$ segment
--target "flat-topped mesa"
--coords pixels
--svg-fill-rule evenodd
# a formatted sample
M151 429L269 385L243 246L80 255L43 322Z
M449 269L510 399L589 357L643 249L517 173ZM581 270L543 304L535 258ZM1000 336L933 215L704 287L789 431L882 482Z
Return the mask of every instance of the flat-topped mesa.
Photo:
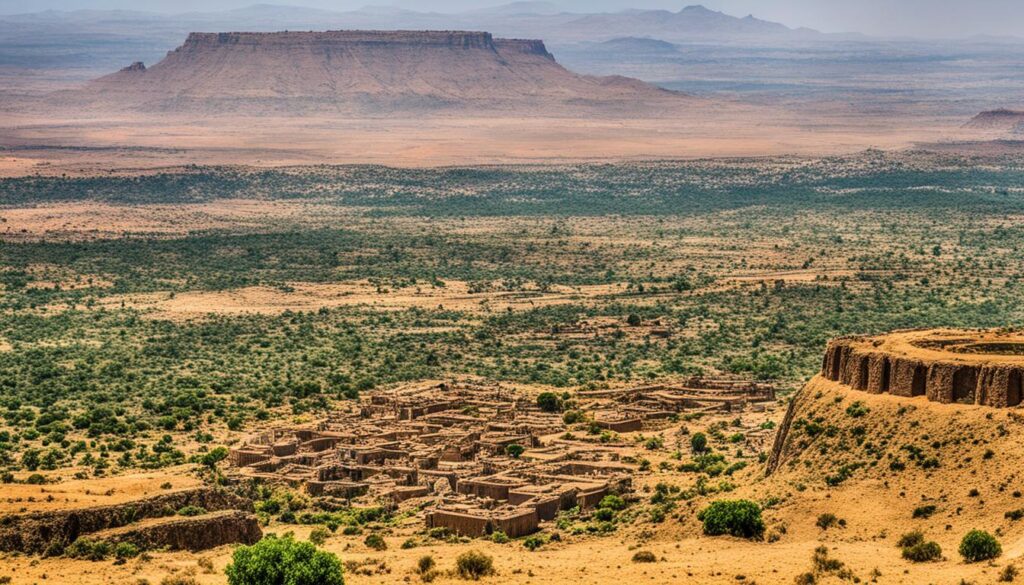
M847 337L835 339L828 344L821 371L823 377L862 391L908 397L925 396L928 400L943 403L976 404L995 407L1012 407L1020 405L1024 394L1024 333L1000 331L913 330L872 337Z
M482 49L495 51L502 50L542 56L553 59L542 40L524 39L494 39L491 33L475 31L390 31L368 30L338 30L334 31L236 32L210 33L192 32L182 46L167 54L210 49L220 47L247 46L272 48L300 46L314 46L324 49L357 45L370 46L374 45L395 47L408 46L439 48Z
M397 112L416 113L467 111L579 116L583 112L619 112L664 116L672 107L689 105L685 96L634 80L583 76L562 68L540 40L494 38L490 33L467 31L413 31L343 30L339 31L191 33L180 47L149 68L138 64L93 81L80 90L54 94L55 102L104 110L184 113L203 116L230 113L281 115L390 115Z

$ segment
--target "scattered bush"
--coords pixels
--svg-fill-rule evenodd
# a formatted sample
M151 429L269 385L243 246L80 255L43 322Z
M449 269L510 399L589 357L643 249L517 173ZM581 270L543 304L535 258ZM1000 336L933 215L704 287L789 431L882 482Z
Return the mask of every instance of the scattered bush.
M561 411L562 405L562 400L558 395L552 392L543 392L537 396L537 405L543 411L552 413Z
M112 545L105 541L96 541L85 538L77 538L72 544L65 548L64 553L66 557L94 561L105 560L113 551Z
M836 525L839 521L838 517L834 514L830 513L824 513L819 515L817 519L816 524L819 528L823 529L827 529L832 527Z
M1013 565L1006 565L1000 573L997 582L1013 582L1017 576L1018 572L1017 568Z
M707 443L708 443L706 435L702 433L696 433L691 436L691 451L696 454L704 453L707 449Z
M309 539L310 542L317 546L322 546L330 535L330 533L325 527L316 527L310 532Z
M364 540L364 544L369 548L379 551L383 551L387 549L387 544L383 537L376 533L370 533Z
M920 531L914 531L903 534L897 542L897 546L901 548L906 548L915 546L924 542L924 534Z
M417 572L421 574L421 575L427 573L436 567L436 563L434 559L431 555L423 555L417 562Z
M187 506L183 507L177 511L177 515L188 517L193 517L203 515L207 513L206 509L198 506L192 505Z
M713 536L726 534L744 538L760 538L764 531L765 526L761 516L761 509L759 505L748 500L719 500L712 503L697 515L703 523L704 534Z
M342 564L334 554L319 550L312 543L295 541L290 535L280 538L269 535L252 546L240 546L233 552L232 563L225 568L229 585L343 585Z
M920 506L913 510L912 517L916 519L926 519L930 517L937 511L937 506L930 504L926 505Z
M125 559L134 558L140 555L141 551L135 544L128 542L120 542L114 548L114 556L119 559Z
M924 542L919 542L911 546L903 548L902 553L903 558L915 562L923 562L937 560L941 559L942 553L940 545L933 541L926 541Z
M657 559L654 553L646 550L636 551L631 560L636 563L653 563L657 561Z
M597 506L600 509L608 509L616 511L623 510L626 506L625 501L619 496L612 494L604 496Z
M490 575L494 572L493 564L493 560L490 556L475 550L470 550L458 556L456 560L456 570L458 575L464 579L478 580L482 577Z
M966 562L976 562L991 559L999 556L1002 553L1001 546L994 536L984 531L978 530L972 530L964 536L959 547L959 552Z

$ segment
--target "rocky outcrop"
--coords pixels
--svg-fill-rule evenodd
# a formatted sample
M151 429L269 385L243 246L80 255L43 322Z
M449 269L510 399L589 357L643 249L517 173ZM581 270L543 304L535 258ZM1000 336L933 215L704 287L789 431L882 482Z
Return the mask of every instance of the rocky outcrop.
M98 532L89 535L90 539L114 544L128 542L143 550L161 549L199 551L235 543L251 545L260 540L262 535L258 520L254 514L237 510L225 510L218 512L192 517L174 517L162 518Z
M782 422L779 426L773 442L773 446L766 464L766 476L774 473L780 466L783 458L784 448L789 437L789 433L791 429L798 402L801 400L804 390L802 389L791 398L785 415Z
M125 526L145 519L160 518L174 515L179 510L187 506L195 506L209 511L236 510L252 511L252 502L221 490L209 488L197 488L172 492L121 504L11 515L0 517L0 551L16 551L28 553L42 553L55 548L63 548L80 537L104 530Z

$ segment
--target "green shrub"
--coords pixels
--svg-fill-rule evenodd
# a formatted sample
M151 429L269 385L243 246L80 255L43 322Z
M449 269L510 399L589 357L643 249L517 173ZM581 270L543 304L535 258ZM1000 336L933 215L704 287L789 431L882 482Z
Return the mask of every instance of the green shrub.
M140 549L134 544L129 542L120 542L114 548L114 554L117 559L124 559L135 558L141 553Z
M526 449L521 445L515 444L511 444L506 446L505 450L506 454L513 458L519 458Z
M838 522L838 518L835 514L829 513L824 513L819 515L817 519L816 524L819 528L823 529L827 529L835 526Z
M77 538L72 544L65 548L64 555L70 558L81 559L93 561L105 560L113 551L112 545L105 541L96 541L85 538Z
M316 527L310 532L309 539L310 542L317 546L323 545L326 541L330 534L327 528L321 527Z
M912 517L916 519L926 519L930 517L937 511L937 506L929 504L927 505L919 506L913 510Z
M506 533L502 531L495 531L491 536L492 542L499 544L504 544L509 542L510 540Z
M897 546L901 548L906 548L915 546L924 542L924 534L920 531L914 531L903 534L897 542Z
M227 566L228 585L343 585L342 564L334 554L319 550L312 543L295 541L291 536L279 538L269 534L253 546L240 546L233 553L232 563Z
M923 562L937 560L941 559L942 553L941 547L934 541L918 542L910 547L903 548L902 553L903 558L915 562Z
M375 533L371 533L364 539L364 543L367 547L379 551L387 550L387 544L383 537Z
M761 516L761 509L759 505L749 500L720 500L713 502L699 513L698 517L703 523L704 533L711 536L724 535L730 535L745 538L760 538L763 534L765 526Z
M183 507L177 511L177 514L181 516L191 517L203 515L207 513L207 509L197 506L193 505L189 505Z
M623 510L626 506L625 501L619 496L612 494L604 496L597 506L600 509L610 509L616 511Z
M974 562L991 559L999 556L1002 553L1001 546L994 536L984 531L978 530L972 530L964 536L959 547L959 552L966 562Z
M859 418L864 416L869 412L869 408L861 401L854 401L846 410L847 415L854 418Z
M417 572L421 574L421 575L427 573L433 569L436 565L434 558L430 555L423 555L417 562Z
M537 396L537 405L543 411L552 413L561 411L562 406L562 402L559 396L552 392L543 392Z
M707 436L703 433L696 433L691 436L691 449L693 453L700 454L707 450Z
M478 580L482 577L490 575L494 572L493 564L493 560L490 556L475 550L470 550L458 556L456 560L456 570L458 575L464 579Z

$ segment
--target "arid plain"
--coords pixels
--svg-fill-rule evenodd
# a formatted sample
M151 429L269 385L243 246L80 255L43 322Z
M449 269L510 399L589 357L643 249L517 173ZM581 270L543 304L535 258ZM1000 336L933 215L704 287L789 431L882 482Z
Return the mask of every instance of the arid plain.
M1017 581L1024 549L1023 418L1024 193L1015 82L1001 80L1017 45L987 40L944 47L893 40L885 60L875 53L890 42L830 37L692 7L654 18L724 35L722 42L593 37L593 21L635 32L632 16L513 15L499 21L513 34L530 25L553 35L577 73L542 43L469 32L229 33L174 37L164 61L96 72L109 49L119 60L133 45L109 35L107 16L69 15L97 47L86 68L21 67L26 38L62 27L41 16L8 22L0 129L0 583L261 584L283 581L240 575L248 552L281 543L302 555L295 583L334 583L336 562L346 583L798 583L989 583ZM800 67L823 60L848 70L801 78ZM146 28L150 17L125 14L118 26ZM259 31L285 17L270 22L233 17ZM750 70L749 89L705 89L732 86ZM50 41L63 54L82 40ZM966 73L960 51L972 53L976 69ZM756 68L768 44L775 61ZM907 75L876 68L898 61Z

